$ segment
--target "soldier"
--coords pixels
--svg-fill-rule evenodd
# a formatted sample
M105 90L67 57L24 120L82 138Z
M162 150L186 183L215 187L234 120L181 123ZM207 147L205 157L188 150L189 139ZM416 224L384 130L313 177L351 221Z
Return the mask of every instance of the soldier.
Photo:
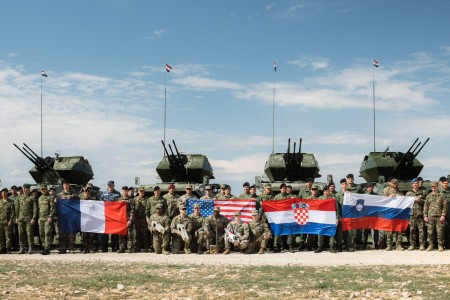
M121 194L116 190L115 189L115 181L111 180L107 182L107 190L100 196L100 200L102 201L111 202L116 202L121 196ZM109 236L108 234L101 234L102 246L102 252L108 252L108 248ZM118 242L119 238L117 234L112 234L111 237L111 244L112 252L116 252L118 248Z
M280 186L280 193L279 193L273 197L273 200L281 200L290 198L294 198L295 197L287 193L287 186L285 183L281 183ZM295 235L289 235L286 241L286 238L284 238L285 243L287 243L289 251L292 253L294 252L295 240ZM274 251L279 252L280 252L282 247L283 242L283 238L280 236L274 236L274 246L276 250Z
M422 177L417 177L417 178L419 185L419 190L423 190L426 195L428 195L431 191L424 186L423 185L424 181Z
M131 222L130 218L131 208L130 200L128 196L128 188L129 187L125 186L123 187L122 188L122 194L121 198L118 199L118 202L124 202L126 205L127 227L127 235L119 235L119 248L117 252L118 253L125 253L125 251L128 245L128 249L133 249L132 229ZM127 242L128 240L128 244L127 246Z
M11 226L11 236L12 246L12 250L17 251L19 246L18 229L18 225L13 221L12 225ZM8 198L13 203L13 207L17 206L17 201L19 194L19 190L17 186L13 185L10 190L11 194Z
M336 187L334 182L330 182L328 186L329 186L330 195L334 197L335 198L337 194Z
M168 187L168 193L163 196L166 202L167 208L167 214L169 217L170 221L177 215L179 214L178 203L178 199L180 198L175 192L175 185L171 183Z
M447 203L446 222L444 232L445 236L444 240L445 244L444 245L445 249L450 249L450 195L449 182L447 177L442 176L440 182L441 183L441 187L440 191L444 196L446 199Z
M227 184L221 184L220 187L220 191L215 195L215 199L225 199L225 191L227 187Z
M97 237L98 240L98 236L96 233L86 232L82 232L81 234L84 247L83 252L86 253L94 252L93 248L94 246L94 241ZM80 198L82 200L93 200L92 197L92 193L93 187L91 183L87 183L85 187L83 188L83 192Z
M311 195L312 194L311 189L313 182L312 178L307 178L306 181L306 185L302 188L300 190L298 195L300 199L305 199Z
M33 254L33 226L37 217L37 206L35 201L33 197L30 192L30 185L26 183L23 186L23 194L20 195L17 201L17 206L15 207L15 211L16 223L18 224L19 234L19 245L20 247L19 254L25 254L25 247L28 241L28 254Z
M436 231L438 246L438 251L443 251L444 239L444 232L445 220L448 207L448 203L443 194L438 192L438 186L437 182L432 182L431 187L431 193L426 196L426 200L424 206L424 221L428 224L428 228L429 246L426 251L431 251L434 249L435 237L434 231Z
M394 233L396 236L396 250L401 251L405 250L402 246L402 232L398 231L399 232L387 231L386 232L386 245L387 243L386 251L390 251L393 250L393 239ZM402 193L399 191L398 186L398 181L396 178L392 178L389 182L389 186L384 189L383 190L383 195L391 197L402 196Z
M347 190L347 181L345 177L340 180L340 184L341 190L336 194L337 204L337 212L339 216L338 220L338 224L335 237L335 241L331 240L331 248L333 253L342 251L342 241L343 239L346 246L348 252L354 252L354 246L350 231L346 230L342 230L342 207L345 193Z
M231 245L238 247L241 253L245 253L248 247L250 230L249 232L249 225L244 222L242 222L241 217L241 212L234 212L234 220L227 225L227 232L225 240L225 250L224 254L230 254ZM234 237L231 236L234 235Z
M226 189L224 190L224 194L222 199L233 199L237 198L231 193L231 187L228 185L226 185Z
M186 206L182 204L179 207L180 214L178 215L172 220L171 225L172 241L171 250L174 255L179 253L182 242L184 242L184 251L186 255L191 253L190 247L190 243L192 238L191 234L192 228L192 224L191 219L187 216L186 211Z
M258 197L258 195L256 193L256 186L254 185L253 184L250 188L250 198L257 199Z
M132 200L134 198L135 194L134 192L135 188L133 187L128 187L128 199Z
M243 185L243 194L242 192L239 196L239 199L247 199L251 198L250 188L250 184L247 182L246 181Z
M212 187L209 185L208 184L205 188L205 195L200 198L202 200L206 200L213 199L214 197L213 193L212 192Z
M169 245L170 241L170 225L169 218L163 214L163 203L159 203L155 205L156 213L152 214L147 220L148 224L148 227L151 232L153 248L154 248L156 254L171 254L167 249Z
M50 195L46 185L42 183L40 189L42 194L38 200L39 224L40 237L43 244L43 249L41 253L43 255L49 255L51 249L53 234L53 219L56 212L56 206L54 200L54 198Z
M315 240L318 235L314 234L308 234L306 238L306 243L308 251L309 250L313 250L315 247ZM311 187L311 195L306 198L307 199L313 199L317 200L320 197L318 187L315 183Z
M316 253L320 253L324 251L325 247L325 241L326 237L323 235L318 235L318 248L313 252ZM323 195L318 198L320 200L325 200L334 198L330 193L329 187L330 186L327 185L323 186ZM336 216L337 224L335 225L338 225L338 215L336 211Z
M207 240L206 242L207 248L206 254L212 253L210 247L213 243L218 247L218 251L222 253L224 246L224 232L225 234L224 228L228 225L229 221L226 217L220 214L220 207L215 206L213 215L208 216L205 221L205 232Z
M178 206L181 205L186 205L186 200L189 199L199 199L192 193L193 187L193 186L189 184L185 186L186 193L178 198Z
M293 189L292 190L292 185L286 185L286 193L288 194L289 198L297 198L295 197L297 196L292 193Z
M166 201L165 200L161 195L161 190L159 186L155 186L153 189L154 195L151 197L147 199L146 206L146 219L151 218L149 217L157 212L156 207L157 203L162 204L163 210L163 214L167 215L168 210ZM150 253L153 250L149 249ZM169 219L171 222L170 218ZM151 235L151 230L150 233Z
M142 248L146 253L148 250L148 241L150 238L147 221L146 220L146 207L147 199L145 196L145 189L142 185L138 189L138 194L131 203L130 212L130 221L132 225L134 237L129 235L129 239L133 239L134 249L129 248L128 251L129 253L134 252L141 252Z
M193 239L192 240L191 247L192 251L197 251L198 254L203 254L203 249L205 245L205 236L204 232L205 218L204 216L200 214L200 204L196 203L195 205L194 203L194 212L188 216L191 220L192 224Z
M354 183L354 175L350 173L351 174L347 174L346 178L347 184L347 190L351 193L356 193L361 194L364 192L362 187L361 186Z
M271 232L266 222L261 221L259 218L259 214L258 210L252 210L252 220L249 224L249 228L251 235L251 242L249 248L249 253L255 253L259 250L258 254L264 254L267 247L267 244L271 236Z
M377 249L379 248L378 244L379 238L379 231L374 229L363 229L362 232L363 236L362 237L363 245L363 249L367 249L367 247L368 237L370 233L372 235L373 245L374 248ZM374 183L369 182L368 184L367 182L365 194L372 195L378 195L378 194L374 192Z
M8 190L9 189L5 188L1 190L0 209L0 254L10 254L12 245L11 237L12 225L14 222L14 204L12 200L8 199Z
M76 234L72 233L68 234L69 233L61 233L60 231L59 240L60 247L59 254L65 254L68 248L69 252L70 253L74 253L74 249L76 237ZM71 190L71 184L63 179L63 191L61 191L58 195L58 199L77 199L78 195Z
M412 189L406 193L406 196L410 196L415 198L415 199L410 216L410 246L407 250L415 250L416 246L417 236L418 238L420 247L420 251L425 251L425 247L424 230L425 232L423 213L426 196L424 190L419 190L419 185L418 181L415 177L412 181Z

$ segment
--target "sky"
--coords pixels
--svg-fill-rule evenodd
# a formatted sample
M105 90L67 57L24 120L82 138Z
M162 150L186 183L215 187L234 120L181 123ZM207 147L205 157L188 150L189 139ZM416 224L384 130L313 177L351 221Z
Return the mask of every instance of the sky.
M43 107L43 155L52 157L57 151L62 156L82 155L90 161L95 174L93 183L104 189L108 180L115 180L116 186L133 185L137 175L142 184L159 183L155 169L163 154L161 143L164 133L164 104L167 103L166 126L166 141L174 140L182 153L200 153L207 156L214 170L214 182L231 184L233 194L240 195L244 181L253 183L256 176L262 175L265 163L274 146L275 152L286 152L288 139L303 139L302 152L314 153L320 167L318 182L324 182L330 173L336 181L352 172L357 182L365 182L357 175L364 156L373 149L373 85L375 89L376 150L407 151L416 138L430 140L417 158L425 165L421 176L432 181L450 173L450 134L449 130L450 54L450 1L366 1L354 0L334 1L312 0L265 1L261 0L237 1L52 0L34 1L17 0L0 2L0 136L3 142L0 148L0 179L5 187L33 181L28 172L32 164L12 145L26 143L40 154L40 119L41 92ZM165 71L165 63L173 66L170 74ZM374 58L380 63L378 69L373 67ZM43 69L49 77L40 76Z

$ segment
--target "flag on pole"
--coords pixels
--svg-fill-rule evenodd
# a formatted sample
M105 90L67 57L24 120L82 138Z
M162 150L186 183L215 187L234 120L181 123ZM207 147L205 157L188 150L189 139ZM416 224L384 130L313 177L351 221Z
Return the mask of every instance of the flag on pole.
M276 62L273 63L274 71L276 72L277 71L277 67Z
M379 67L379 62L378 61L374 59L373 62L373 66L377 68Z
M49 77L48 76L44 70L41 70L41 76L45 77Z
M356 194L345 192L342 210L342 230L361 229L371 229L393 231L398 231L405 232L409 224L410 215L415 199L414 197L399 196L393 197L363 194Z
M336 199L319 200L315 199L293 199L277 200L274 201L270 200L261 202L271 229L276 236L294 234L316 234L330 236L334 236L337 228L336 219Z
M57 201L60 230L63 233L69 233L86 232L112 234L127 235L127 231L126 202L111 202L91 200L57 199Z
M166 64L165 67L166 71L169 72L173 69L172 68L169 64Z

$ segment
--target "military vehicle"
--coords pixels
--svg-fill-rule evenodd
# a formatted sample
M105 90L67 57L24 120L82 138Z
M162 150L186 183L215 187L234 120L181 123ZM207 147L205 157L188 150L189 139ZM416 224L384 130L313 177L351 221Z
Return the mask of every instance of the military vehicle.
M55 186L57 193L61 190L61 186L62 180L71 183L74 192L81 193L81 188L87 184L93 178L94 174L89 161L82 156L69 156L65 157L55 154L55 157L48 157L44 158L37 155L27 144L23 143L23 147L19 148L15 143L14 145L24 156L32 162L34 166L28 171L36 183L37 184L46 184L49 186ZM99 188L94 186L93 196L97 195Z
M423 145L420 141L417 145L419 138L417 138L411 146L405 153L401 152L389 152L389 147L383 152L371 152L365 156L360 168L360 176L362 177L368 182L374 183L375 185L374 191L380 193L387 185L386 181L390 178L395 178L399 180L399 189L404 193L411 189L411 180L418 177L424 165L416 158L421 151L430 139L431 138L427 138ZM424 185L430 185L429 180Z
M207 157L201 154L183 154L179 152L174 140L172 140L173 144L173 148L169 143L166 147L165 141L161 141L165 154L157 166L156 171L161 182L153 184L144 185L147 195L152 195L154 186L160 186L162 196L168 192L168 186L174 183L176 192L179 196L185 194L185 186L188 184L192 185L194 194L199 198L204 195L206 185L211 185L215 194L219 189L219 184L209 184L210 179L215 179L212 168Z
M296 152L296 144L294 141L293 152L290 151L291 140L289 139L286 153L276 153L270 154L264 168L264 176L255 176L255 184L258 189L262 191L264 184L269 183L272 185L272 190L275 194L280 191L279 187L282 182L292 186L293 193L298 193L302 187L304 187L308 178L313 180L322 176L319 173L320 169L317 161L312 153L301 153L302 142L302 138L299 139L298 152ZM327 184L332 182L332 175L327 175ZM325 184L325 183L315 183L319 188L320 191Z

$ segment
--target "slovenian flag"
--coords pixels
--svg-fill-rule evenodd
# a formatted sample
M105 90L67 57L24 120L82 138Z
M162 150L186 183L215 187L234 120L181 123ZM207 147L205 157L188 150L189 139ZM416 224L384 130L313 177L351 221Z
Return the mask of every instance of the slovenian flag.
M360 229L366 228L371 229L393 231L399 231L404 232L408 228L411 210L415 200L414 197L399 196L393 197L373 195L363 194L356 194L345 192L342 210L342 226L343 230Z
M166 64L165 67L167 72L170 72L172 69L172 67L168 64Z
M378 61L374 59L373 62L373 66L377 68L379 67L379 62Z
M293 199L261 201L263 208L271 229L276 236L295 234L316 234L330 236L335 236L337 226L336 215L336 199L330 199L323 200L313 199Z
M60 230L63 233L69 233L86 232L112 234L127 235L127 227L126 206L126 202L108 202L92 200L58 199L57 201Z
M48 76L44 70L41 70L41 76L45 77L49 77Z

